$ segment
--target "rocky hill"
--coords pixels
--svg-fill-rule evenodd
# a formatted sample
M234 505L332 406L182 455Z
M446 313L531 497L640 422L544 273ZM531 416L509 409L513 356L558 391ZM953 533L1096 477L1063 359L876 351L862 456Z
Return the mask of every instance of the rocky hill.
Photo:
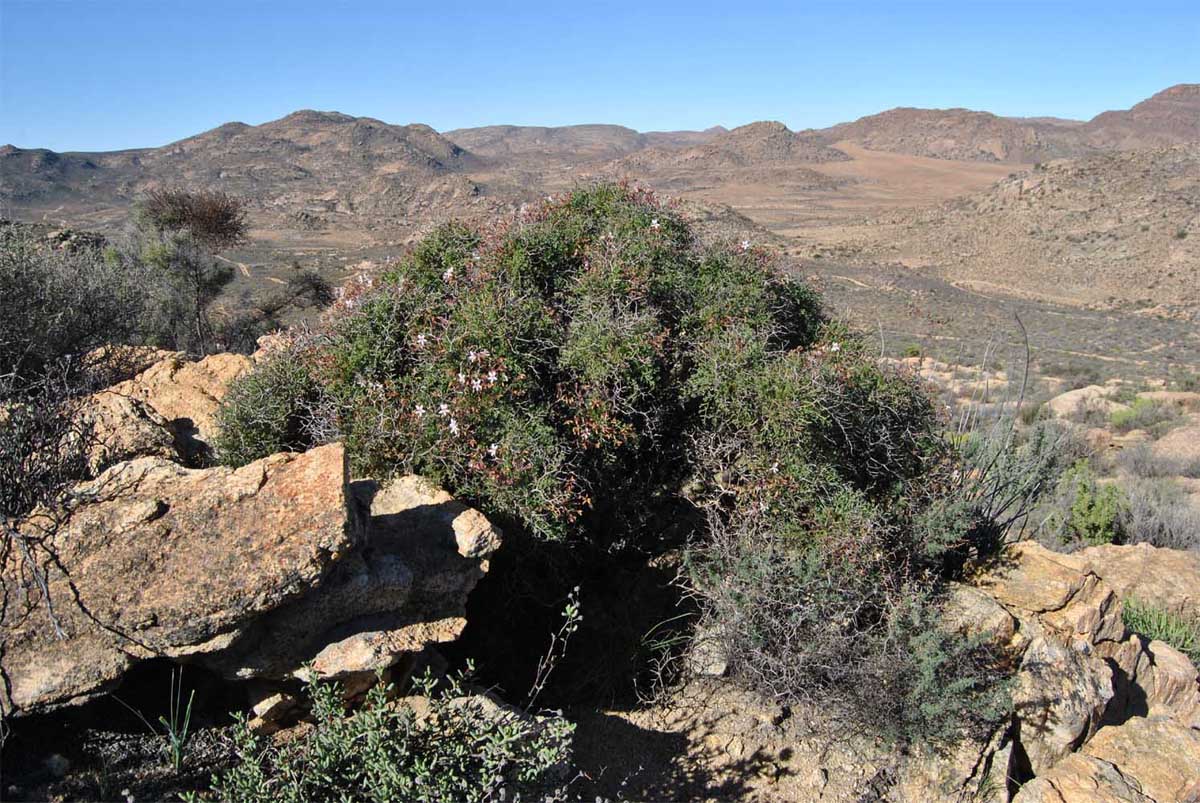
M1052 118L1014 118L960 108L948 109L898 108L813 132L824 143L851 141L870 149L937 158L1027 163L1084 155L1100 150L1135 149L1200 141L1200 84L1181 84L1169 88L1126 110L1105 112L1086 122Z
M1105 305L1121 300L1161 311L1196 308L1200 303L1200 143L1145 150L1100 153L1082 159L1055 161L1001 181L985 191L945 204L934 210L902 216L896 228L881 227L873 234L884 248L930 264L956 281L1079 303Z
M682 168L702 170L752 167L758 165L788 163L820 163L849 160L848 155L828 146L814 138L794 132L778 121L760 121L717 134L701 144L686 148L653 147L638 152L621 161L619 167L633 171L653 171Z
M549 162L575 164L613 160L646 148L657 147L669 149L699 145L726 132L720 126L700 131L640 132L623 126L598 124L554 127L501 125L452 130L444 133L447 139L495 166L512 166L516 164L527 164L532 167Z
M945 110L909 108L897 108L818 131L820 140L830 144L842 141L851 141L870 149L945 159L972 160L1027 163L1077 154L1087 149L1075 137L1076 126L1069 121L1054 122L1010 119L989 113L958 108Z
M1162 91L1126 111L1108 111L1097 116L1084 126L1088 143L1094 147L1129 149L1200 141L1200 84L1179 84Z
M234 122L162 147L106 153L57 153L6 147L0 154L0 198L19 209L44 210L71 201L87 206L126 205L150 187L173 184L226 190L246 200L260 225L318 225L329 216L352 216L364 228L398 222L436 207L468 207L479 191L461 172L481 164L479 159L425 125L394 126L374 119L306 110L257 126Z

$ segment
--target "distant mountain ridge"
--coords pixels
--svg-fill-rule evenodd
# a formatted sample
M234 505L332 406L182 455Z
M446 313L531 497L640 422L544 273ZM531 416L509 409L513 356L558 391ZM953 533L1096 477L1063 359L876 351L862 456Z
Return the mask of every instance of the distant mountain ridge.
M1125 110L1103 112L1087 122L1054 118L1027 118L1001 117L991 113L958 108L940 109L897 108L811 133L830 146L838 141L851 141L870 149L937 158L1027 163L1082 156L1104 150L1130 150L1200 141L1200 84L1177 84Z
M601 124L557 127L493 126L439 132L423 124L400 125L328 111L302 110L260 125L232 122L161 147L90 153L57 153L44 149L0 148L0 202L9 214L78 219L81 224L107 226L122 219L132 201L153 187L173 184L226 190L246 199L256 223L264 227L311 230L415 230L442 219L516 207L536 197L594 177L638 177L667 192L732 186L774 186L789 194L829 191L857 180L836 166L852 159L835 145L843 141L870 150L938 159L1023 164L1104 152L1200 141L1200 84L1180 84L1158 93L1127 110L1106 112L1086 122L1049 118L1008 118L981 111L900 108L819 130L793 131L780 122L760 121L729 130L717 126L703 131L640 132L622 126Z

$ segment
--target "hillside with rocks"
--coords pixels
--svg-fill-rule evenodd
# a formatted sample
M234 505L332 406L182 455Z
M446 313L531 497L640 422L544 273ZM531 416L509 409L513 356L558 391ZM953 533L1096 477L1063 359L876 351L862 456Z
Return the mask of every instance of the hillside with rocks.
M1002 117L990 113L963 109L934 109L898 108L815 132L822 142L832 143L851 141L868 149L944 159L1029 163L1080 154L1088 150L1074 136L1079 124L1068 122L1031 122Z
M820 141L830 144L848 140L869 149L946 159L975 160L1027 164L1068 157L1079 157L1103 150L1130 150L1200 141L1200 84L1179 84L1160 92L1126 110L1106 111L1086 122L1054 118L1014 118L960 108L948 109L898 108L812 132Z
M883 223L871 236L881 252L928 266L941 276L974 287L1090 305L1129 305L1163 313L1194 313L1200 303L1200 144L1104 153L1076 160L1055 161L1003 180L983 192Z
M225 190L247 200L259 226L306 229L347 220L358 229L405 225L415 218L438 217L452 210L466 211L479 202L479 190L462 172L480 163L478 159L425 125L394 126L375 120L328 112L301 111L255 127L235 122L159 148L92 154L57 154L6 148L0 157L3 198L12 205L43 211L67 203L81 205L80 216L106 224L118 219L133 201L153 187L174 185Z

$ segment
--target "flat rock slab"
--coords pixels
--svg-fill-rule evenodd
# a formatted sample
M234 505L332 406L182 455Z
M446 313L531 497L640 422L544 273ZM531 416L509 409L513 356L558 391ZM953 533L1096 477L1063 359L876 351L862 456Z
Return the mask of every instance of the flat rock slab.
M299 454L278 454L239 468L188 469L161 458L142 458L115 466L77 490L75 508L65 523L43 515L22 528L31 541L32 556L48 580L49 601L15 549L4 566L3 662L4 684L0 699L6 711L23 712L85 698L110 688L134 661L151 656L193 654L220 649L246 623L320 583L328 567L351 549L358 535L348 514L346 460L340 443Z

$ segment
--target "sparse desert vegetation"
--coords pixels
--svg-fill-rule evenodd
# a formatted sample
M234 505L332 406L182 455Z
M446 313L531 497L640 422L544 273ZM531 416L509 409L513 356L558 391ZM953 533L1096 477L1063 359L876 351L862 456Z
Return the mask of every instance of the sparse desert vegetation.
M231 123L163 147L101 154L0 148L0 265L0 622L0 726L6 798L236 800L1064 800L1081 788L1119 800L1183 800L1200 774L1200 395L1196 236L1200 91L1180 84L1126 110L1081 121L903 108L818 130L793 131L780 122L643 134L620 126L433 128L306 110L260 125Z

